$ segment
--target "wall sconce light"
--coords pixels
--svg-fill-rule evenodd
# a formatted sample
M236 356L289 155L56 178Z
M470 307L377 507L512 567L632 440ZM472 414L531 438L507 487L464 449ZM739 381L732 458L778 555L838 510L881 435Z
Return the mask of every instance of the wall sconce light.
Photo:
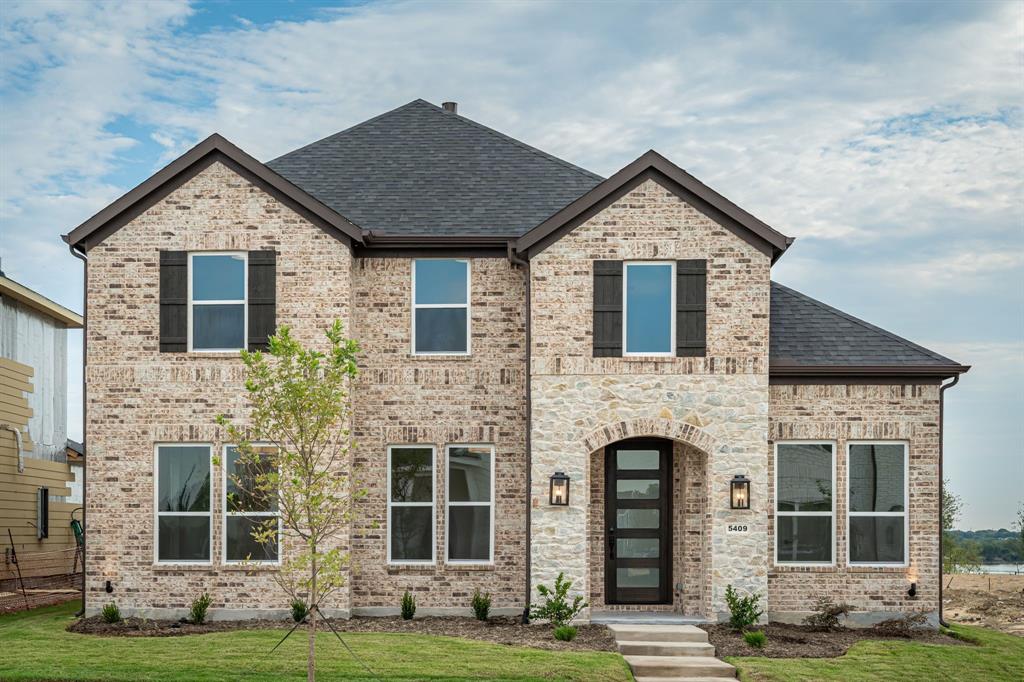
M915 598L917 593L917 582L912 582L907 592L908 596L911 598Z
M750 509L750 481L745 475L739 474L734 476L730 483L730 505L731 509Z
M570 477L563 473L556 471L550 478L550 488L549 501L551 505L560 506L567 506L569 503L569 493Z

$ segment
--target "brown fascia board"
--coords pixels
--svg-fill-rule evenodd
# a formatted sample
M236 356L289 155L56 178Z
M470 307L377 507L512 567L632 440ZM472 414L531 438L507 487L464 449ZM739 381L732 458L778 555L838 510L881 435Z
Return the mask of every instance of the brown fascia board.
M322 227L357 243L363 241L363 231L351 221L322 203L251 156L219 134L214 133L164 168L62 237L70 245L84 253L185 182L216 161L220 161L293 207L301 214Z
M654 179L736 234L772 257L773 264L794 241L766 224L710 188L654 150L649 151L520 237L516 242L516 251L532 256L541 252L564 234L598 212L647 179Z
M904 377L910 379L943 379L969 372L970 366L956 364L942 365L803 365L784 363L771 363L769 367L769 379L806 379L812 384L816 380L833 379L837 380L850 379L858 379L862 380Z

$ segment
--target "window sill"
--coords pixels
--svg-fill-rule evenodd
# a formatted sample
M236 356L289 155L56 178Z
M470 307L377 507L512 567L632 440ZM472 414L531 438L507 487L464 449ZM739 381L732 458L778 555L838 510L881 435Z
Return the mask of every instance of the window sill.
M151 568L155 571L167 571L171 572L188 571L195 571L208 572L218 569L213 563L198 564L200 563L153 563Z
M621 359L626 362L641 363L672 363L678 360L683 359L675 356L639 356L635 355L627 356L623 355Z
M434 362L463 362L473 360L472 354L420 354L410 353L406 356L408 360Z

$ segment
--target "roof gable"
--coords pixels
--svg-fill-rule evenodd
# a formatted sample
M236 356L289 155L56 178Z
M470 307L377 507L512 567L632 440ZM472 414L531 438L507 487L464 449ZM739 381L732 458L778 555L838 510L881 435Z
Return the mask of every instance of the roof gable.
M531 256L543 251L549 245L648 179L654 180L709 217L772 257L773 263L794 240L775 230L702 183L684 170L652 149L615 174L549 217L517 240L516 249Z
M72 247L87 251L161 199L215 162L222 163L285 203L315 224L336 235L357 241L363 240L360 228L345 217L312 197L218 134L213 134L95 215L62 237Z
M420 99L272 160L266 165L327 205L376 235L451 235L517 237L602 181L601 177L459 115Z
M965 372L968 368L948 358L776 282L771 282L769 372L774 376L794 376L872 374L949 376Z

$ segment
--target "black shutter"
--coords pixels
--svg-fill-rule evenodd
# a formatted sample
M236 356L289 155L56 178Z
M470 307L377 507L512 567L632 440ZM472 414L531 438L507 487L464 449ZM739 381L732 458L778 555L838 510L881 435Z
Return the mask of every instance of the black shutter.
M623 325L623 261L594 261L593 296L593 357L621 357L623 353L622 343Z
M160 273L159 306L160 310L159 333L159 344L160 352L186 352L188 345L187 334L188 258L187 251L160 251Z
M676 355L682 357L703 357L706 353L706 260L702 259L677 261L676 322Z
M248 351L267 350L269 339L276 331L276 252L271 250L260 250L248 252Z

